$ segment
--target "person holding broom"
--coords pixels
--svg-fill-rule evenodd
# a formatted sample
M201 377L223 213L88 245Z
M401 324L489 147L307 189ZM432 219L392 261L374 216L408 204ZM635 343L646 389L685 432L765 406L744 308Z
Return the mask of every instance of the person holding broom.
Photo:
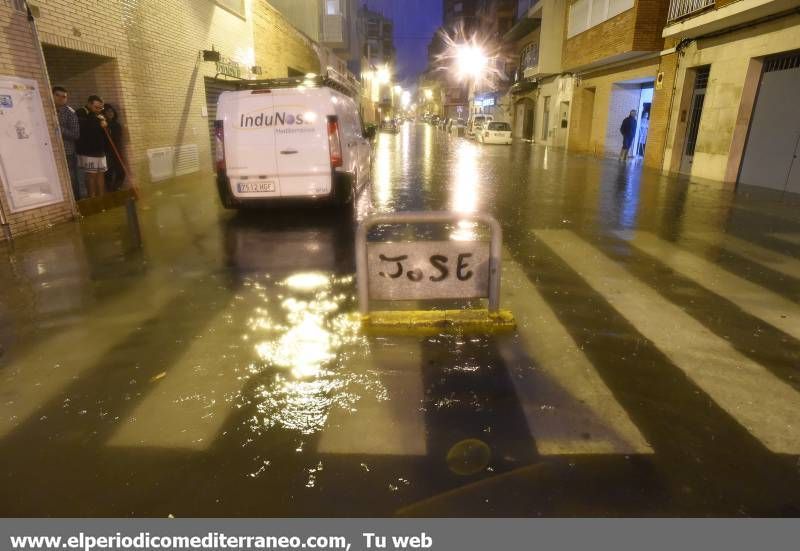
M105 173L107 169L106 146L107 146L106 131L108 124L103 114L103 101L99 96L93 95L87 99L86 106L77 111L80 125L80 134L76 147L78 166L86 174L86 185L89 197L95 197L102 196L105 190Z

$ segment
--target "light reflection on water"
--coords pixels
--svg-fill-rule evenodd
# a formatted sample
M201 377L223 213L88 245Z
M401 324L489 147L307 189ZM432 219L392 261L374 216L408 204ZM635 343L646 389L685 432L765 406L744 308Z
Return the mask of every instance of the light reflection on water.
M372 387L381 384L368 376L355 374L348 370L347 364L355 355L366 355L366 341L360 333L360 323L356 315L344 308L353 282L353 276L340 277L321 272L303 272L291 276L276 285L276 290L292 296L277 294L278 306L266 307L267 298L263 297L264 307L255 308L247 326L257 359L248 366L248 377L258 382L255 387L238 398L254 408L254 415L246 421L253 432L258 433L273 428L294 430L304 435L314 434L324 429L329 413L334 406L352 409L363 391L352 385Z
M377 151L375 157L374 190L376 201L376 206L379 211L385 211L390 209L392 200L392 184L391 180L392 176L390 141L386 135L379 135L377 143Z
M451 187L451 210L457 213L469 214L477 212L478 207L478 194L479 179L477 159L479 155L479 149L473 142L466 140L459 140L456 152L456 167L453 181ZM476 230L477 224L471 222L462 221L457 224L456 228L451 234L451 239L461 241L471 241L476 239Z

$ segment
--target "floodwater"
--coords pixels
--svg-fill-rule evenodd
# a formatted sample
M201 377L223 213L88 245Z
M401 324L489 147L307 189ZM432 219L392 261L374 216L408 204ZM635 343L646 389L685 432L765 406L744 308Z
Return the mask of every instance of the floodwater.
M372 186L359 200L357 214L411 210L485 211L499 219L504 233L502 307L514 312L519 328L512 334L366 335L357 317L353 226L348 217L320 210L233 212L221 209L210 175L150 185L139 203L143 248L134 249L121 208L18 240L0 262L0 512L5 516L699 516L800 515L800 216L795 199L668 177L634 164L574 155L534 145L482 146L423 125L405 124L398 135L381 134L376 144ZM453 239L471 239L478 229L465 225L445 229Z

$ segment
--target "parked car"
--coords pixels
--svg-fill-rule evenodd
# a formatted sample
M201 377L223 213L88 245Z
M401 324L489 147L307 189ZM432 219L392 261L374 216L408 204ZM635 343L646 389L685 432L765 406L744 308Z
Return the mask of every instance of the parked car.
M481 143L488 144L512 144L512 135L511 126L505 122L489 122L481 127L476 133L477 140Z
M486 123L490 122L494 119L492 115L477 114L472 116L467 122L466 133L467 137L475 138L476 134L476 130Z
M367 184L370 177L371 153L370 132L363 132L358 106L352 98L338 90L324 77L319 77L311 84L305 79L302 89L298 88L299 80L291 78L249 83L244 90L222 92L219 98L215 123L215 153L218 192L223 205L227 208L278 203L289 200L298 200L307 203L325 202L346 205L351 204L356 193Z
M430 118L429 123L433 126L437 126L439 122L440 118L438 115L432 115Z
M387 119L382 122L380 127L380 131L386 133L399 133L399 127L396 121L392 119Z

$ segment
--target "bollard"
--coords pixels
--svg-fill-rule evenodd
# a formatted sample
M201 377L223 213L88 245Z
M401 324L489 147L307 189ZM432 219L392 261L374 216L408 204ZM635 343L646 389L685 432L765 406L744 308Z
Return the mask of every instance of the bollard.
M138 214L135 199L131 197L129 197L126 202L126 209L128 225L134 247L138 249L141 248L142 244Z

